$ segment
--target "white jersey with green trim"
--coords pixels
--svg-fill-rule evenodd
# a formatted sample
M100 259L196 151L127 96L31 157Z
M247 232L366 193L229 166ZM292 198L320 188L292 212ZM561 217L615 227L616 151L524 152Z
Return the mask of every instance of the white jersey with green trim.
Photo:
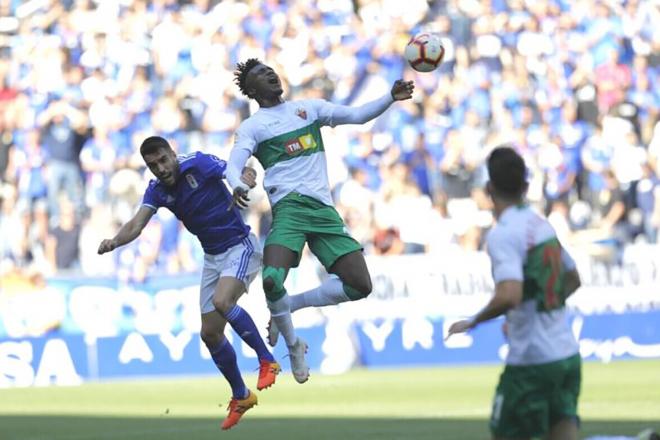
M325 150L320 130L321 126L333 126L343 124L360 124L372 119L383 113L394 100L389 92L387 95L358 107L338 105L319 99L284 102L273 107L261 108L250 117L241 123L237 131L228 174L228 179L233 188L239 185L240 166L248 153L257 157L265 171L264 186L272 207L288 194L294 191L314 198L329 206L333 205L328 178ZM241 158L242 152L245 152L245 157Z
M510 365L532 365L551 362L567 358L579 352L579 347L569 325L564 304L566 297L564 290L565 271L575 269L575 263L560 245L554 230L547 220L526 205L508 207L500 216L497 223L489 232L486 239L487 249L492 265L492 272L495 284L504 281L519 281L523 283L523 299L521 303L506 314L509 348L506 363Z
M330 125L333 104L322 100L303 100L292 102L285 102L273 107L261 108L241 124L236 134L235 148L249 149L259 160L265 171L264 186L272 206L292 191L312 197L327 205L333 205L328 179L327 165L323 143L320 133L320 126Z

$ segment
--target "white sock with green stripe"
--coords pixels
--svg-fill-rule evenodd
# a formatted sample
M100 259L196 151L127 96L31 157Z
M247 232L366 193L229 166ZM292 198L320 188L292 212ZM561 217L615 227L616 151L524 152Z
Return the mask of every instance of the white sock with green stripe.
M268 307L271 313L271 317L285 341L287 346L291 346L295 345L297 338L291 316L289 296L285 293L283 297L273 302L267 301Z
M293 312L306 307L319 307L338 304L351 300L344 291L343 284L339 278L335 276L331 276L319 286L315 288L299 294L290 296L290 311Z

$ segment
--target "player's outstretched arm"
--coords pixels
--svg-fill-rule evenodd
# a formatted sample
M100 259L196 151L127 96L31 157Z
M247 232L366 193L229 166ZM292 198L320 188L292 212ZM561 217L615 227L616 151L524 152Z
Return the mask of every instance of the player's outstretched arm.
M122 226L113 239L104 239L100 244L98 250L98 254L103 254L111 251L132 241L138 237L148 222L155 212L153 209L143 205L138 211L132 219Z
M411 81L396 80L389 93L380 98L357 107L353 107L340 105L333 105L330 119L327 124L333 126L347 124L363 124L379 116L395 101L411 99L415 84Z
M475 327L480 323L498 317L521 303L523 295L522 282L514 280L505 280L498 283L495 288L495 294L484 308L473 319L459 321L451 325L448 332L447 338L456 333L463 333Z

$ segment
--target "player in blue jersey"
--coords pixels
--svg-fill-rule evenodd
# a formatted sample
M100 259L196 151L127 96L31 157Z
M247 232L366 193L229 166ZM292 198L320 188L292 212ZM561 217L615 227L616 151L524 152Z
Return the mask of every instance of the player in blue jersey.
M136 239L159 207L164 207L172 211L191 233L198 237L205 253L200 291L201 325L200 335L215 363L231 386L232 396L229 406L229 414L222 425L222 429L228 429L237 424L244 412L256 405L258 397L246 387L237 365L235 351L223 334L227 321L235 331L257 354L260 366L257 390L272 386L281 368L267 348L249 314L236 303L261 268L261 249L257 239L241 218L239 210L234 205L245 207L247 198L234 201L224 183L226 162L212 155L197 152L184 156L178 156L163 137L154 136L146 138L139 149L146 164L157 179L150 181L141 206L133 218L122 226L114 238L103 240L98 249L99 254L109 252ZM254 187L256 174L252 168L245 168L241 180L250 187Z

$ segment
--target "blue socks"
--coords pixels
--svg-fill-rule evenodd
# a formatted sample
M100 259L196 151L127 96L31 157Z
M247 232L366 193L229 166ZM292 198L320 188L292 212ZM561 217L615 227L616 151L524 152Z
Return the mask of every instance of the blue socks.
M233 397L240 400L246 398L248 394L248 390L241 376L237 363L235 351L232 346L226 338L223 338L218 347L207 347L216 365L227 380L231 386Z
M257 354L259 360L267 360L270 362L274 362L274 358L266 346L257 329L252 319L248 313L238 305L234 305L224 316L225 318L235 331Z

